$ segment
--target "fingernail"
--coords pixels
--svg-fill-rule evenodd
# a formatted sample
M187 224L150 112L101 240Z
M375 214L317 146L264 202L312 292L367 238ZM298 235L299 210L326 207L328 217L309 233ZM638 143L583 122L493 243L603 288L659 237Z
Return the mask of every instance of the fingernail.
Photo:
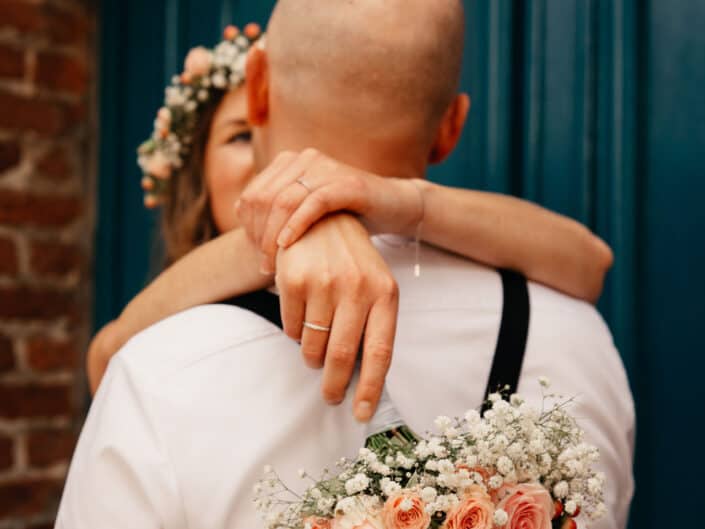
M360 401L356 406L354 412L356 419L360 422L367 422L371 419L372 413L372 404L368 401Z
M278 238L277 243L279 247L288 247L291 242L291 238L293 234L293 230L288 226L283 229Z

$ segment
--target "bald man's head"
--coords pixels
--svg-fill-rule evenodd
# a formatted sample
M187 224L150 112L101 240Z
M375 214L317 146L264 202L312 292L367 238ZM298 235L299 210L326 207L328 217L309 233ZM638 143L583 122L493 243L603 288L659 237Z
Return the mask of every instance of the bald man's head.
M460 0L279 0L271 19L267 40L270 86L273 97L290 111L301 113L300 117L332 124L337 121L345 121L348 127L360 132L384 124L385 131L395 131L396 127L415 126L417 132L430 138L456 93L461 68L464 30L463 8Z

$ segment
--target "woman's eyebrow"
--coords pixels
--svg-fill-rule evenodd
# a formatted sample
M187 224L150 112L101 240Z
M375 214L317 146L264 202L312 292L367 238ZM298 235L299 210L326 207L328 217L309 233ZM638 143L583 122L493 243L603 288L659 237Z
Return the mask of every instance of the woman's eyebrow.
M226 125L234 125L241 126L245 127L249 125L247 119L241 118L233 118L228 120L223 124Z

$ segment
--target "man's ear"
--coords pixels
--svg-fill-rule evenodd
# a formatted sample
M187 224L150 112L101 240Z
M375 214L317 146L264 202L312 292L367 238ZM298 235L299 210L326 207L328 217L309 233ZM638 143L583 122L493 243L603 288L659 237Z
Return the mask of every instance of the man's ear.
M248 111L248 120L252 126L262 126L266 124L268 120L269 110L269 73L267 53L265 49L259 46L253 46L248 54L246 66L246 84Z
M434 164L440 163L446 159L455 148L461 136L471 104L471 100L469 94L461 93L456 96L443 117L437 136L429 156L429 163Z

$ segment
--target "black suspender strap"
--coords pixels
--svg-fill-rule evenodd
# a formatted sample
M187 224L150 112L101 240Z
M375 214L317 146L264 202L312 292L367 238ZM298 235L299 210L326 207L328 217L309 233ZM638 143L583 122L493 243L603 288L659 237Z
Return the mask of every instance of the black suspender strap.
M525 278L516 272L505 270L500 270L503 288L503 305L502 316L496 348L483 402L483 413L487 408L487 400L491 392L499 392L506 396L516 393L521 372L525 352L530 316L530 306L527 282Z
M280 308L279 297L265 290L261 290L255 292L236 297L223 302L225 304L234 305L254 313L266 319L280 328L283 328L281 317Z

